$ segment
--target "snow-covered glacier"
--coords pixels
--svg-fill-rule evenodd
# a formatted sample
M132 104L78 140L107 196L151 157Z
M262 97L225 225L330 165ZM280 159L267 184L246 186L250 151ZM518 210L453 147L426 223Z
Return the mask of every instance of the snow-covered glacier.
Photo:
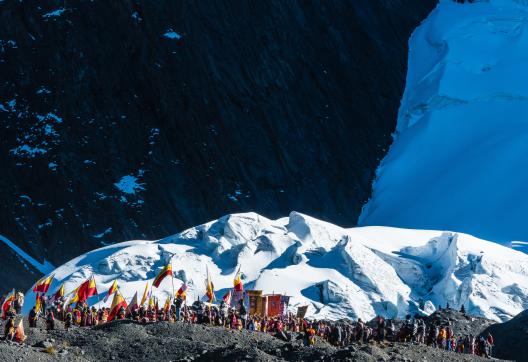
M491 0L460 4L450 0L441 0L436 8L411 36L406 87L400 108L394 142L378 170L371 200L364 208L359 220L359 225L383 225L424 229L456 230L528 251L528 166L528 0Z
M272 220L254 213L229 215L157 241L135 240L112 245L81 255L53 271L54 277L51 293L64 282L66 291L71 291L93 274L100 297L93 297L89 302L95 304L104 297L113 280L117 279L122 293L129 301L137 291L140 297L147 281L151 284L156 275L173 255L174 287L178 289L183 280L188 282L188 298L193 300L205 294L206 267L210 270L218 299L232 286L235 273L240 266L246 289L257 289L269 294L278 293L292 296L290 307L309 305L309 315L318 318L371 318L378 314L393 317L419 312L430 313L439 305L464 306L470 312L497 320L507 320L528 307L528 255L512 249L465 234L384 227L364 227L345 229L293 211L288 217ZM162 302L172 291L172 284L169 278L164 280L159 289L154 288L154 293ZM28 290L29 301L35 297ZM27 302L25 308L31 308L33 303Z

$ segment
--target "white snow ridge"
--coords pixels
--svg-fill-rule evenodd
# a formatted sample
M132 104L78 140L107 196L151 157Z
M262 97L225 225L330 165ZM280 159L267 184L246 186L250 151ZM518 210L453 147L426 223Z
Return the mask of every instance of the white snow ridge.
M507 320L528 307L528 255L503 246L467 235L435 231L412 230L383 227L368 227L345 229L293 211L287 219L271 220L254 213L228 215L219 219L158 241L131 241L100 248L74 259L54 271L55 277L51 290L57 289L62 282L66 282L66 291L71 291L93 273L102 299L115 277L125 298L131 298L137 290L140 295L147 281L151 282L173 254L174 283L176 289L184 279L189 283L188 297L193 299L204 295L204 282L207 264L219 297L233 285L233 277L240 264L246 289L257 289L267 293L284 293L293 297L289 306L310 305L309 314L316 318L371 318L378 314L393 317L417 312L430 313L439 305L464 306L468 312L496 320ZM162 301L172 289L172 281L166 280L154 292ZM89 302L98 303L96 297Z

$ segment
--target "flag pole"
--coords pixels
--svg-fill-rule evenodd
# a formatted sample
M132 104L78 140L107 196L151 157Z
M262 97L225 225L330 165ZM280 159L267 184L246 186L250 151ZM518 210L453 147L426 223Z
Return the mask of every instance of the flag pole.
M173 268L173 264L172 264L174 253L171 257L170 261L171 267L171 276L172 288L171 305L174 300L175 295L174 282Z
M98 309L100 309L100 301L99 292L95 293L97 294L98 302ZM96 287L95 279L93 277L93 273L91 277L94 281L95 288L97 291L97 285Z

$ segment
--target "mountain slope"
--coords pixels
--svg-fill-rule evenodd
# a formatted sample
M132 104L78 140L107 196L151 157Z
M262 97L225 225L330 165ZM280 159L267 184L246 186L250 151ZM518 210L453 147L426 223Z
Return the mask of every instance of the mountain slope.
M231 212L253 210L276 218L294 209L343 223L353 224L370 192L374 171L388 146L404 84L408 36L433 7L437 0L383 1L351 0L327 2L278 1L221 3L213 1L96 1L67 2L0 1L0 128L0 167L3 172L0 182L0 232L36 258L47 257L54 265L106 243L135 238L158 238Z
M387 225L401 227L456 230L499 242L527 251L528 232L525 226L525 216L528 212L528 204L525 199L525 181L528 176L524 158L528 151L528 95L526 63L528 59L528 6L525 1L499 0L461 4L445 0L439 5L413 34L410 41L409 66L406 87L399 112L397 129L393 144L378 170L372 198L363 211L359 220L360 225Z
M171 258L175 275L174 285L177 289L185 279L189 284L188 296L191 301L205 294L206 265L211 273L219 299L233 284L234 275L240 265L246 288L286 294L292 296L291 307L309 304L309 316L334 319L343 317L371 319L378 314L395 317L417 312L432 313L438 305L464 306L469 313L496 320L507 320L528 307L528 255L505 247L464 234L376 227L346 229L294 212L289 217L273 221L254 213L230 215L158 241L131 241L101 248L80 256L56 269L53 289L66 282L66 291L71 291L86 279L93 275L97 283L101 300L116 277L124 297L131 299L136 290L141 295L147 281L151 282ZM159 289L153 288L154 295L163 301L172 290L171 278L163 282ZM33 300L32 292L28 291L28 300ZM96 304L99 298L93 297L90 302Z

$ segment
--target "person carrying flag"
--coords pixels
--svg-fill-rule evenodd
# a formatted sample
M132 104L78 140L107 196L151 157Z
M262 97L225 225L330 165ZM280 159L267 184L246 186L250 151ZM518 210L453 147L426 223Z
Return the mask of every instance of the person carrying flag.
M29 327L31 328L35 328L37 327L38 313L36 309L38 307L34 306L30 312L28 316Z

